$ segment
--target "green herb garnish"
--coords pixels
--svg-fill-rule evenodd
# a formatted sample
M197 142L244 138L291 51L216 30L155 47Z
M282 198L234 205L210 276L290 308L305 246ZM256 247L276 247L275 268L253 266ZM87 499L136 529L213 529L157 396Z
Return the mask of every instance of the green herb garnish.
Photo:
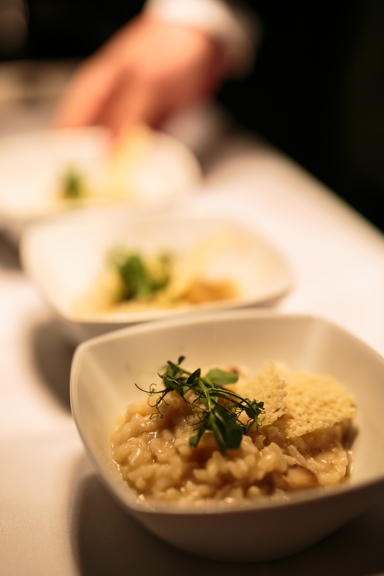
M76 199L81 198L84 194L84 184L82 175L76 170L70 167L62 177L62 188L64 197L68 199Z
M119 296L120 300L149 300L166 287L170 280L172 263L172 256L168 253L160 253L151 265L147 263L140 254L134 252L128 253L121 251L115 251L111 253L109 260L112 267L117 273L119 277L121 285L120 295Z
M243 435L249 432L254 425L258 429L258 417L264 413L264 403L245 398L225 388L227 384L235 383L239 378L236 374L216 368L209 371L202 377L200 368L191 373L180 366L185 358L180 355L177 364L167 361L166 371L162 374L158 374L165 387L161 390L156 390L156 385L152 384L149 391L145 391L151 396L157 396L155 403L150 405L157 410L152 415L162 417L161 407L167 403L165 399L168 393L174 391L182 397L190 410L199 417L201 423L198 428L197 433L190 438L189 443L192 448L196 448L203 435L207 431L212 431L219 449L224 454L226 450L239 448ZM186 397L187 392L194 391L193 399L189 401ZM244 412L248 418L245 422L239 418Z

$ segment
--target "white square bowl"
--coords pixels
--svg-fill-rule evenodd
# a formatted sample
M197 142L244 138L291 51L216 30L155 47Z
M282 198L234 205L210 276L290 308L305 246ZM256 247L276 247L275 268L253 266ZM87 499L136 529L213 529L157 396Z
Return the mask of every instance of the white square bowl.
M322 318L298 315L283 315L266 311L238 310L195 317L187 317L151 323L117 331L83 343L77 348L72 365L70 390L73 415L81 437L99 476L124 509L161 539L183 550L216 560L243 562L274 560L287 556L307 548L371 507L384 489L384 359L357 338ZM265 360L283 361L291 370L301 369L319 374L330 374L346 386L356 399L358 411L357 421L358 434L353 447L354 463L351 478L343 484L333 488L309 490L295 493L286 501L251 502L247 508L216 509L213 505L206 511L191 507L181 510L172 505L143 503L121 478L111 456L110 436L117 418L124 413L128 404L143 397L135 384L147 390L150 383L158 381L156 374L167 359L176 360L179 355L185 355L190 366L237 364L247 366L252 374L260 369Z
M71 339L77 343L83 340L124 326L163 318L266 303L284 295L291 288L292 278L290 270L281 253L254 230L229 214L218 218L213 211L200 214L197 197L191 196L181 202L169 201L155 207L135 208L126 205L95 207L46 219L29 226L22 236L20 253L23 267L61 321ZM77 307L78 302L93 290L106 266L107 256L110 250L117 246L151 255L164 250L175 252L180 259L202 241L221 233L235 240L207 265L206 272L235 281L239 289L239 295L230 299L179 308L153 309L141 312L81 313Z

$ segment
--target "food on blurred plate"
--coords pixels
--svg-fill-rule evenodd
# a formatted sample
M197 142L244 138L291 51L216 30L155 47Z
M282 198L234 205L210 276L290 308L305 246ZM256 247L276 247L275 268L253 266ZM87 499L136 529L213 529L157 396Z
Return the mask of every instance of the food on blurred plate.
M236 298L240 291L235 281L228 277L210 275L209 268L228 250L242 247L241 239L223 231L206 238L182 255L170 250L159 250L153 255L145 254L141 251L118 248L112 249L107 256L105 267L94 288L76 303L76 312L82 315L92 313L119 313L194 306ZM229 270L226 276L230 276Z
M248 376L245 370L232 367L212 368L202 373L200 369L186 370L181 365L185 359L181 356L176 363L168 361L163 373L159 374L161 385L151 384L146 392L149 398L129 406L126 412L117 422L111 437L112 456L123 478L137 493L142 500L176 501L182 503L216 501L230 503L244 503L266 497L287 497L288 493L301 489L338 485L348 477L351 470L351 448L355 431L352 419L356 413L355 400L342 385L330 376L320 376L303 372L292 373L279 363L267 362L255 376Z
M199 181L201 177L200 168L193 154L180 142L165 134L154 132L148 127L140 125L129 129L105 157L103 162L92 170L83 168L74 161L64 167L59 176L58 189L58 200L82 200L86 199L101 200L136 199L140 197L147 198L154 198L164 195L168 195Z
M88 193L85 177L77 168L69 167L62 175L60 179L59 187L59 191L60 195L63 199L73 200L74 199L82 199L86 197Z

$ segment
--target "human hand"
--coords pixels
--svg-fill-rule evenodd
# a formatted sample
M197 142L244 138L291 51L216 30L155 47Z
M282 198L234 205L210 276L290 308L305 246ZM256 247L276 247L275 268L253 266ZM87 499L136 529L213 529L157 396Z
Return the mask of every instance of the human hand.
M115 138L129 127L138 124L147 124L152 127L158 127L174 112L208 98L226 73L227 65L223 48L215 41L200 31L174 23L164 22L149 15L141 15L124 27L103 47L81 65L66 89L53 118L53 127L57 128L102 125L108 127Z

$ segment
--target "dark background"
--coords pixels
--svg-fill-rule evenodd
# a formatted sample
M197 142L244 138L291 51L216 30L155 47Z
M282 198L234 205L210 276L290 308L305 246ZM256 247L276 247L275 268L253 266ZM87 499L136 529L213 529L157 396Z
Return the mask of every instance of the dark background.
M246 129L257 131L297 161L336 192L378 227L384 231L384 212L381 206L384 192L384 2L380 0L290 2L286 0L255 0L244 3L259 13L263 24L263 39L253 72L243 80L227 81L217 97ZM25 7L27 33L22 43L0 56L4 60L31 58L40 59L82 58L92 53L120 27L141 10L143 1L89 0L30 0Z

